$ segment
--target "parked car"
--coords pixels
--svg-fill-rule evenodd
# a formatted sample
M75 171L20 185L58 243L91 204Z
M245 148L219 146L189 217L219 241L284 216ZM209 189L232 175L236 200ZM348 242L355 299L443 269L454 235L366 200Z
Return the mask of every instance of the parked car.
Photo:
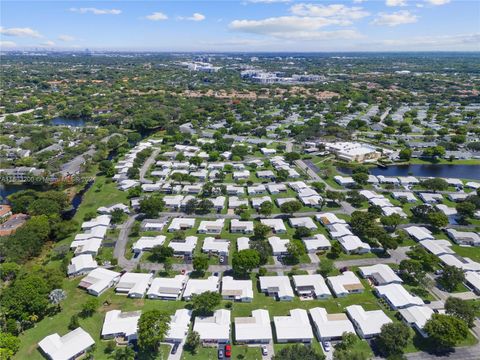
M268 350L266 346L264 345L262 345L261 348L262 354L263 356L267 356L268 354Z
M324 347L325 352L330 352L331 350L331 343L327 341L326 340L323 344L323 349Z
M175 343L173 347L172 346L171 354L176 354L177 351L179 347L179 343Z
M224 351L222 349L218 349L218 359L224 359Z
M225 347L225 356L228 358L232 357L231 356L231 345L229 344L228 343Z

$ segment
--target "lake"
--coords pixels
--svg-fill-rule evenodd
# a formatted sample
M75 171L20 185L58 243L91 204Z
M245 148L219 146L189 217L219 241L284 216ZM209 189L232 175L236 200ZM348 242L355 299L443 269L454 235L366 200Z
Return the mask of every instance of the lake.
M41 186L37 185L38 186L32 185L22 184L4 183L0 183L0 203L5 203L6 201L7 196L8 196L19 191L30 189L37 190L41 190L42 188Z
M480 165L458 165L440 164L436 165L426 164L412 164L410 165L392 165L385 168L376 167L370 169L370 174L374 175L395 176L406 176L410 175L424 177L460 178L476 180L480 180Z
M66 118L62 117L55 117L57 118L53 118L50 122L51 125L58 126L65 126L78 127L82 127L86 125L86 119L81 118L71 119Z

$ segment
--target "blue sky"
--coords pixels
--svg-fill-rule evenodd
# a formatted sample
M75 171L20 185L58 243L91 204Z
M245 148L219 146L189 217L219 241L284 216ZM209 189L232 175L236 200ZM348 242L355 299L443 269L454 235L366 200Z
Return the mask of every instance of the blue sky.
M43 48L52 49L86 49L186 51L377 51L437 50L480 51L480 1L434 0L384 0L308 1L282 0L152 1L24 1L1 0L1 49Z

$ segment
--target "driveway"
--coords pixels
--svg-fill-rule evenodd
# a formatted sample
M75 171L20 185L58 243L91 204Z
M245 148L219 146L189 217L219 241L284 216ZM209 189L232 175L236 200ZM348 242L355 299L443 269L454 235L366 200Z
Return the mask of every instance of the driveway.
M185 343L185 337L180 344L178 348L176 353L174 354L169 353L168 360L180 360L183 352L183 347ZM173 345L171 343L172 347L173 349Z

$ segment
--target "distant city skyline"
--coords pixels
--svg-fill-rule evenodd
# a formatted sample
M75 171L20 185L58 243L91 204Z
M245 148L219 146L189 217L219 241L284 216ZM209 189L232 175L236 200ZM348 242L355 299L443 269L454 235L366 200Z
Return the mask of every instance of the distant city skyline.
M261 0L237 1L2 1L1 8L0 46L2 50L42 49L51 50L82 50L86 48L93 50L143 51L266 52L405 51L480 51L480 1L435 0L319 1Z

